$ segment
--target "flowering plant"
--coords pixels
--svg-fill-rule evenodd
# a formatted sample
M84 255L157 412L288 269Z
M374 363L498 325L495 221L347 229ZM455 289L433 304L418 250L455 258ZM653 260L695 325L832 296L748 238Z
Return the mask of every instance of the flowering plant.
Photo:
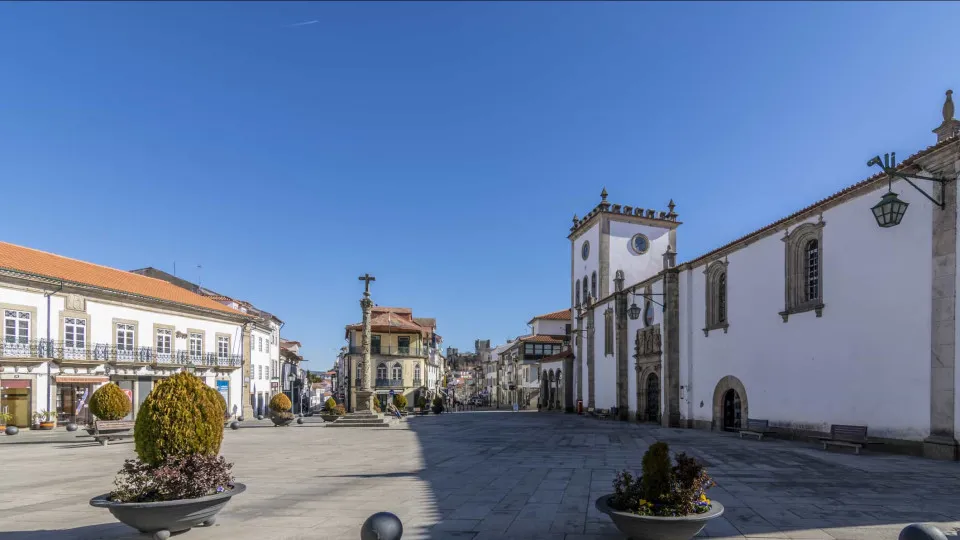
M138 460L127 460L115 479L115 488L109 497L113 502L153 502L196 498L221 493L233 487L232 466L221 456L209 456L198 454L191 454L184 456L169 456L162 462L154 466Z
M711 501L706 495L706 490L715 485L701 464L697 460L683 453L676 455L676 465L671 465L667 443L659 442L650 446L643 459L643 476L636 477L626 470L618 473L613 483L615 492L610 501L611 507L617 510L648 516L673 517L704 513L711 509Z

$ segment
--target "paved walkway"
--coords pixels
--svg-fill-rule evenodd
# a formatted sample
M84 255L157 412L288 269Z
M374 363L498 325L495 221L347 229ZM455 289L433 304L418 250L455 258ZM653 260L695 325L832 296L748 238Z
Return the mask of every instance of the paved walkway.
M639 469L644 449L658 438L705 461L718 484L710 496L726 505L726 514L707 528L704 536L723 538L771 538L895 540L904 524L920 521L935 523L953 539L960 538L960 465L917 458L872 454L854 456L790 442L741 440L729 435L660 428L547 413L476 412L414 418L388 430L327 429L318 423L280 428L253 425L226 433L222 453L235 464L236 478L248 485L248 491L231 501L214 527L193 529L179 539L358 539L360 523L374 511L391 510L403 519L406 539L557 539L620 538L606 516L596 513L592 500L611 490L610 483L618 468ZM90 497L110 490L114 473L133 453L131 444L98 445L73 441L49 444L0 444L0 540L116 538L147 538L114 521L108 512L87 506Z

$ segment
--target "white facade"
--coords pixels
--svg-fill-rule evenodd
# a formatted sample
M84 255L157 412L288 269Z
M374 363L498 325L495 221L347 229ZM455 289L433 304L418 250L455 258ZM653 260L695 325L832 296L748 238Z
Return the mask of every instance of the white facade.
M675 266L678 223L671 200L669 212L638 211L603 201L572 228L571 304L577 314L572 399L584 399L584 407L624 409L644 420L709 429L739 429L749 418L766 419L776 429L804 435L828 433L832 424L867 425L869 437L923 449L926 454L956 458L960 415L956 344L960 338L955 297L960 285L956 254L960 252L955 180L960 169L960 123L947 117L937 132L941 142L897 165L899 173L947 179L943 196L937 184L914 180L935 198L946 197L943 210L906 182L896 180L889 186L909 208L899 225L880 228L871 210L888 190L887 176L874 176L710 253ZM588 305L582 284L595 270L604 286ZM626 307L636 303L642 314L637 320L626 318ZM626 336L616 336L617 321L626 325ZM643 253L630 240L642 233ZM585 260L580 249L585 240L592 246ZM618 273L624 277L621 294L616 283Z
M267 321L263 321L254 326L250 334L250 371L248 375L250 379L250 400L255 414L267 414L267 406L271 397L280 391L280 345L279 341L280 325L272 319Z
M3 318L4 337L0 354L0 385L3 389L3 409L21 416L14 422L24 427L23 406L30 414L42 410L58 410L60 421L87 420L89 415L81 400L107 381L117 382L132 398L135 413L155 382L182 369L189 369L223 394L230 410L241 405L241 369L243 325L247 318L239 313L233 315L120 295L107 291L68 284L50 296L49 331L46 292L56 291L58 287L15 272L5 272L0 279L0 314Z

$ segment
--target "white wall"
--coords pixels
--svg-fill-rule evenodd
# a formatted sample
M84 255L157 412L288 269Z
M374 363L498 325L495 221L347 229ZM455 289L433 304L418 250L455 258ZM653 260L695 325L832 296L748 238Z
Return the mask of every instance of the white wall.
M614 303L612 299L610 301L596 304L594 311L594 379L596 396L594 402L595 408L610 408L616 406L616 358L614 354L605 355L604 344L605 319L603 314L607 307L614 308ZM590 381L585 360L584 365L584 375L585 383ZM611 324L615 326L615 315L611 320ZM585 394L590 389L585 386ZM614 341L612 351L616 350Z
M582 281L585 276L588 281L588 291L589 289L589 281L593 272L596 271L598 280L597 287L597 293L599 296L601 287L600 283L601 277L599 274L600 246L599 237L599 219L591 227L574 241L573 260L573 281L571 287L575 284L577 280L581 280L581 302L583 302L582 293ZM590 244L588 259L584 260L581 256L582 244L588 240ZM575 290L572 299L576 297Z
M564 335L566 332L566 325L571 323L569 320L557 320L535 319L533 323L533 335Z
M611 221L610 226L608 291L615 291L614 281L616 270L623 270L625 275L625 285L628 286L646 279L660 272L663 266L663 255L669 245L669 229L638 224L616 221ZM650 248L645 254L637 255L630 249L629 244L634 235L643 233L650 241Z
M637 331L646 327L644 321L645 299L640 296L628 298L628 308L634 301L641 310L641 316L636 320L627 319L628 375L628 399L630 411L635 414L639 406L637 402L637 381L635 352ZM663 283L661 279L651 284L651 297L654 317L650 326L661 325L661 336L664 335L663 326L663 308L654 302L663 303ZM663 379L664 371L661 367L660 395L661 405L660 410L663 411L664 404Z
M785 324L778 313L784 309L784 246L782 230L728 255L728 333L716 329L704 337L705 265L684 271L680 277L681 333L681 385L688 384L687 403L681 403L682 415L710 423L715 387L721 378L730 374L741 380L746 390L750 417L770 420L772 425L826 431L832 423L867 425L872 436L920 440L929 433L930 374L931 204L911 188L894 185L894 190L911 205L899 227L879 229L870 211L886 187L825 211L822 250L823 317L817 318L813 311L791 315Z

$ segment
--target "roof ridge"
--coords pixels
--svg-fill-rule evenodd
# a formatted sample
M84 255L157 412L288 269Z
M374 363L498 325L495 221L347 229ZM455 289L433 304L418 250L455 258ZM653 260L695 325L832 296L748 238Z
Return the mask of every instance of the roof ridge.
M141 274L131 271L127 271L112 267L59 254L42 250L35 248L12 243L10 242L0 241L0 244L6 244L17 248L24 249L50 256L73 261L78 263L90 265L116 272L121 272L125 274L135 275L139 277L169 284L169 282Z

